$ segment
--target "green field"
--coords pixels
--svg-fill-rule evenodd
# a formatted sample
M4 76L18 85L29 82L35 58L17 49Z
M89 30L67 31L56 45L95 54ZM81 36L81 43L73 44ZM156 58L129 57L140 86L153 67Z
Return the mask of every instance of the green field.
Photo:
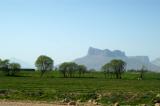
M145 74L145 76L144 80L137 80L137 79L139 75L138 73L127 73L123 74L123 79L105 79L103 73L97 72L85 74L84 78L62 78L61 74L57 72L52 72L45 74L43 78L40 78L40 73L36 72L21 72L18 77L10 77L4 76L1 72L0 77L0 99L15 100L24 100L43 101L52 102L57 101L61 101L65 99L66 99L74 101L79 100L83 102L87 102L89 100L94 99L101 103L105 105L111 104L115 102L118 102L123 105L127 105L148 104L152 105L154 101L152 100L156 98L156 96L160 94L160 73L151 73L149 72Z

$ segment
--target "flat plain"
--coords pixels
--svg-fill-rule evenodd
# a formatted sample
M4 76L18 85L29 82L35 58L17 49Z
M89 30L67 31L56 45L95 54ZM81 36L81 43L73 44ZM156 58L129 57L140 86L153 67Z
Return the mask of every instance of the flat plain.
M46 103L57 102L62 103L72 101L78 101L84 103L85 103L91 100L95 101L100 104L104 105L108 105L113 104L117 102L123 105L129 105L134 106L140 104L147 104L152 105L154 101L154 99L158 97L160 94L160 73L147 72L143 80L139 80L137 79L139 75L138 73L134 72L128 72L124 73L122 79L111 79L109 78L105 79L103 73L98 72L88 73L83 76L83 78L63 78L59 72L50 72L45 74L43 78L40 78L40 73L38 72L22 72L16 77L10 77L4 76L1 72L0 77L0 98L1 100L16 101L45 101Z

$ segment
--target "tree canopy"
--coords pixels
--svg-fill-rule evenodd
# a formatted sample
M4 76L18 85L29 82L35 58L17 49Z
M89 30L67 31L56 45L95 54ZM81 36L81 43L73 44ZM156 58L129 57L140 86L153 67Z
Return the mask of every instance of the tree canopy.
M13 76L20 71L21 67L22 66L18 63L9 63L11 62L7 59L3 60L0 59L0 70L4 72L5 74L5 75L9 76Z
M108 63L103 66L102 67L102 71L104 72L105 76L106 79L106 74L111 75L115 74L115 75L117 79L121 79L122 78L121 74L125 71L126 65L126 63L122 60L114 59L116 60L113 60L109 63Z
M83 76L86 71L87 71L87 67L84 65L79 65L77 66L77 70L80 78L81 76L82 78L82 74Z
M13 76L20 71L21 67L22 66L18 63L10 63L9 66L10 74Z
M74 77L74 73L77 71L77 67L78 65L76 63L72 62L66 62L62 63L59 67L59 71L63 74L64 77Z
M53 70L53 66L54 62L52 59L52 58L49 57L44 55L42 55L38 57L35 63L35 67L36 66L38 71L41 71L41 78L43 76L45 72Z

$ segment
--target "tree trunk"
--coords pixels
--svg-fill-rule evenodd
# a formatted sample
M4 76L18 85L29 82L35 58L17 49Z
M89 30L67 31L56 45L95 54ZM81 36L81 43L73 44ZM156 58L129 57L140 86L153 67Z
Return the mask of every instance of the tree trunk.
M116 79L119 79L119 76L117 72L116 75Z
M106 72L105 74L105 80L107 77Z
M41 77L42 78L45 72L46 71L42 71L41 74L40 78Z

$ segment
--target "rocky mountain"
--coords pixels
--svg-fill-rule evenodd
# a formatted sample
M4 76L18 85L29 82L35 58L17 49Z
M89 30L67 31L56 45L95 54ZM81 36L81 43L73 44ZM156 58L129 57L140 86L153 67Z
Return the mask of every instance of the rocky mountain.
M155 71L160 70L160 67L157 66L151 63L148 56L126 56L125 52L118 50L116 50L112 51L107 49L103 50L98 49L96 48L90 47L88 51L88 54L85 56L74 60L78 64L82 64L86 65L88 69L93 69L93 68L98 70L105 64L109 62L114 59L120 59L126 62L127 64L127 69L141 69L143 65L149 69L150 70L151 70Z
M156 65L160 67L160 58L155 59L153 62L152 60L152 64Z

